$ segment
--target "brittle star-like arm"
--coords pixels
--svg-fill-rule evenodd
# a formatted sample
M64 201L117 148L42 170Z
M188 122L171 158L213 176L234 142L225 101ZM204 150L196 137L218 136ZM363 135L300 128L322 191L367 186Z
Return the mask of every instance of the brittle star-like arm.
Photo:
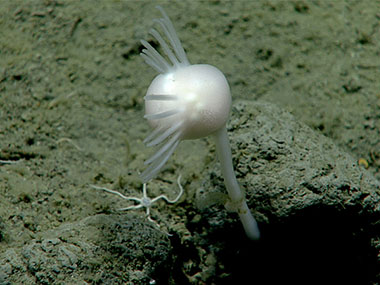
M150 215L150 207L151 209L153 203L160 199L162 199L171 204L178 202L184 191L183 188L180 183L181 175L180 175L177 180L177 181L180 191L176 198L172 200L170 199L165 195L160 195L152 199L148 197L146 187L146 183L143 184L143 194L142 198L127 196L124 195L117 191L102 187L101 187L94 185L90 185L90 188L91 187L98 190L102 190L118 196L124 199L134 201L140 204L130 206L123 208L118 209L122 211L134 209L146 208L146 215L148 220L155 224L159 227L158 223L151 218Z

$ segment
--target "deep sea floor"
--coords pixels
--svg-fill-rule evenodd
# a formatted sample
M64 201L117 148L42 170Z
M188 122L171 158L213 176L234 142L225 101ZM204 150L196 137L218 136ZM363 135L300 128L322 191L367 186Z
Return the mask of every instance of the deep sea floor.
M357 1L134 1L104 0L95 1L3 0L0 9L0 284L228 284L278 284L279 280L295 284L324 284L380 284L380 279L380 33L380 1ZM147 185L151 198L163 193L172 198L179 192L175 181L181 173L185 194L177 205L159 203L152 209L152 217L161 228L147 221L142 210L119 213L116 209L130 205L117 197L91 188L90 184L108 187L133 196L141 196L142 186L139 175L144 169L143 161L154 152L142 143L151 130L143 117L145 91L156 74L139 56L142 46L139 39L153 40L148 32L159 13L155 6L161 4L173 22L191 63L206 63L214 65L224 72L231 86L233 105L229 132L238 179L263 232L263 239L257 243L247 240L235 215L226 211L220 203L224 187L216 161L213 141L209 138L183 142L160 175Z

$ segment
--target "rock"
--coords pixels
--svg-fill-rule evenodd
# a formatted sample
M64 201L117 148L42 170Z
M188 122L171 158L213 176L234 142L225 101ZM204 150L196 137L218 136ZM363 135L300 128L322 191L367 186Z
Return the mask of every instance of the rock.
M118 284L128 282L136 284L147 284L153 280L168 279L171 256L171 247L167 236L159 231L146 220L133 215L105 215L104 214L89 217L81 221L64 225L56 229L43 233L40 238L34 239L29 242L20 249L11 247L0 256L0 278L1 284L42 284L63 283L67 284L86 283Z
M311 207L330 207L343 211L350 207L356 207L361 214L378 214L380 209L380 183L368 172L358 165L357 161L340 149L329 139L296 120L291 114L271 104L267 103L240 101L234 105L233 112L241 116L234 115L228 130L231 135L231 143L237 175L242 187L246 191L250 206L257 215L259 220L269 222L271 217L277 219L285 218Z
M203 209L203 222L208 223L209 233L203 236L211 244L219 244L220 250L217 259L224 267L234 282L248 280L250 274L255 270L255 278L249 279L258 284L274 284L304 277L313 276L313 281L322 283L327 277L333 283L366 284L373 278L380 263L377 257L379 250L372 246L379 238L376 222L380 216L380 183L368 172L358 165L357 161L336 146L333 141L299 122L289 113L272 104L261 102L239 101L233 104L232 117L228 128L237 178L241 186L245 191L249 206L257 219L262 232L262 240L256 244L247 241L239 221L234 213L229 213L216 206ZM212 203L217 194L225 191L219 164L215 162L205 175L204 186L197 195L198 204ZM235 250L237 254L230 254Z

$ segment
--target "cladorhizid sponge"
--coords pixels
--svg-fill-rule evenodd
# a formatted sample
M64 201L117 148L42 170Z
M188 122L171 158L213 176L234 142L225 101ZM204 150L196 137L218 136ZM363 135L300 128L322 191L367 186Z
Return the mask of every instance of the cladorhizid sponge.
M145 40L140 41L144 47L141 54L146 63L159 73L150 84L145 97L145 117L153 128L152 132L144 141L147 146L157 146L158 148L154 155L144 162L148 166L141 175L144 183L155 177L165 164L181 141L196 139L211 135L215 138L216 148L229 197L229 205L238 213L248 237L252 239L258 239L260 235L257 224L248 207L243 194L238 185L233 168L231 152L226 126L231 106L231 95L229 85L223 73L215 67L207 64L190 64L172 23L162 8L157 6L163 17L153 21L163 30L161 35L155 28L149 31L161 46L162 52L161 54ZM165 41L162 33L166 37Z

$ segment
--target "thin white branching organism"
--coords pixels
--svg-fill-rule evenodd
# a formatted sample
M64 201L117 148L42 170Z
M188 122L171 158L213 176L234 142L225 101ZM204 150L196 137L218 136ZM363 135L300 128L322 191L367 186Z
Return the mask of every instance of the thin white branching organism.
M91 187L98 190L102 190L112 194L114 194L126 200L137 202L137 204L133 205L123 208L117 209L120 211L133 210L142 208L146 208L146 216L149 221L153 223L159 228L160 228L159 224L151 218L150 214L150 210L155 202L161 199L165 200L168 203L173 204L179 201L184 191L182 186L180 182L181 175L178 176L177 183L180 191L176 198L172 200L165 195L160 195L152 199L148 197L146 187L146 183L143 184L143 195L141 198L129 196L126 196L117 191L106 188L93 185L88 185Z
M147 146L158 146L157 152L143 163L148 166L141 175L145 183L153 178L158 174L182 140L189 140L201 138L209 135L213 136L225 183L230 199L229 204L238 214L248 237L252 239L258 239L260 234L257 224L248 207L243 193L240 189L233 168L231 151L226 126L231 106L231 94L229 85L223 73L215 67L207 64L190 64L172 23L162 7L156 6L161 13L162 17L154 20L162 32L161 34L155 29L151 29L150 33L160 45L162 50L161 54L147 41L141 39L141 44L145 47L140 55L149 66L159 73L150 84L145 97L145 117L153 128L152 132L144 141Z
M15 164L21 162L19 161L23 161L23 159L19 159L21 160L0 160L0 164Z

